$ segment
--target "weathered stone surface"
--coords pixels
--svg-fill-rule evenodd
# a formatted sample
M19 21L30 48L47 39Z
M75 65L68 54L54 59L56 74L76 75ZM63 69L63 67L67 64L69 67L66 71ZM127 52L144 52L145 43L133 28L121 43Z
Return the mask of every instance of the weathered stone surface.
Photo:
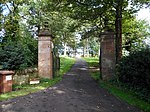
M29 83L30 77L38 77L38 69L36 68L27 68L27 69L16 71L14 75L13 76L13 84L17 84L22 85L20 84L25 84Z
M38 67L39 75L40 77L52 79L53 78L52 75L53 77L52 72L53 74L52 67L52 40L51 42L52 38L51 35L44 35L42 32L42 35L39 35L38 40Z
M13 78L13 84L19 84L19 85L23 84L27 84L29 82L29 78L30 76L28 74L20 75L15 74Z
M12 71L0 71L0 93L3 93L12 91L12 81L13 77L12 79L14 72Z
M100 53L101 65L100 64L101 69L102 79L104 80L108 80L113 79L115 72L115 45L114 34L113 32L109 32L107 31L101 34L101 55Z

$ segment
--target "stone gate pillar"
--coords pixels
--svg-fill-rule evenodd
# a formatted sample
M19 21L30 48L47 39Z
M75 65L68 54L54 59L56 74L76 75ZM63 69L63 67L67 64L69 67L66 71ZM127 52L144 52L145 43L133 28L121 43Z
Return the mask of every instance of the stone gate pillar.
M102 75L102 79L105 80L109 80L114 78L115 72L115 56L116 58L115 53L115 39L114 32L110 31L106 31L102 33L101 33L100 37L101 39L100 46L101 46L100 50L101 48L100 53L100 70Z
M45 29L41 30L38 36L38 68L39 76L43 78L47 78L52 79L53 77L53 67L52 52L52 36L47 28L43 28Z

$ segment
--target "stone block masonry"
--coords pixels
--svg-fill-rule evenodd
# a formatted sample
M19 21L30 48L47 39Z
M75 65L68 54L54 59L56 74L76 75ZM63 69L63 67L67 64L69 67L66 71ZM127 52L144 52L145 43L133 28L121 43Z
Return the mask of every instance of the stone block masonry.
M13 76L14 72L13 71L9 71L3 70L5 71L0 71L0 93L2 93L11 92L12 90L12 84Z
M102 76L102 79L105 80L109 80L114 78L115 72L115 56L116 58L115 53L115 42L114 33L110 31L106 31L102 33L101 34L101 51L100 55L101 63L100 68Z
M39 76L43 78L47 78L52 79L53 77L53 67L52 63L53 65L52 54L52 37L50 33L49 34L48 30L43 30L45 31L41 31L39 34L38 41L38 70Z

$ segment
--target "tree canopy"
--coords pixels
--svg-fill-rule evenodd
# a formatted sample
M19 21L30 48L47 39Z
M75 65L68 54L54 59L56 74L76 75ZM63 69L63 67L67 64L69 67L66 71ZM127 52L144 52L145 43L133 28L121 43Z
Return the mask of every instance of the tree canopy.
M99 42L98 43L99 34L104 31L110 29L114 30L116 37L116 50L117 58L119 59L122 49L122 37L123 39L123 46L126 50L130 51L137 46L142 45L143 39L149 36L148 30L149 26L146 22L137 20L136 21L135 14L141 7L150 7L150 2L147 0L131 0L133 1L127 0L27 0L1 0L0 7L0 28L3 33L0 37L2 41L0 45L4 51L5 47L11 43L14 43L14 45L19 42L27 50L31 52L33 49L35 50L37 46L36 41L37 36L40 30L43 26L44 22L48 22L50 32L56 37L54 40L56 45L61 49L65 43L66 44L74 49L77 47L76 35L80 35L82 39L80 40L88 39L94 41L90 41L91 48L97 51ZM28 49L31 43L36 46L29 50ZM94 45L95 43L97 47L95 49ZM31 39L33 41L30 43ZM29 45L28 47L25 45Z

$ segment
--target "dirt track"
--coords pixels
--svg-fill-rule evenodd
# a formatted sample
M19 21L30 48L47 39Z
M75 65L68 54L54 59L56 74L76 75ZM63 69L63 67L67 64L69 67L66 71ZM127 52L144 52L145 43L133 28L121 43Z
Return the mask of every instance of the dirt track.
M36 93L31 94L21 97L19 97L12 99L6 101L0 102L0 112L142 112L134 107L129 105L126 103L121 101L107 92L105 89L99 88L97 83L89 76L87 65L84 61L80 60L79 59L76 63L68 73L64 76L63 80L54 86Z

